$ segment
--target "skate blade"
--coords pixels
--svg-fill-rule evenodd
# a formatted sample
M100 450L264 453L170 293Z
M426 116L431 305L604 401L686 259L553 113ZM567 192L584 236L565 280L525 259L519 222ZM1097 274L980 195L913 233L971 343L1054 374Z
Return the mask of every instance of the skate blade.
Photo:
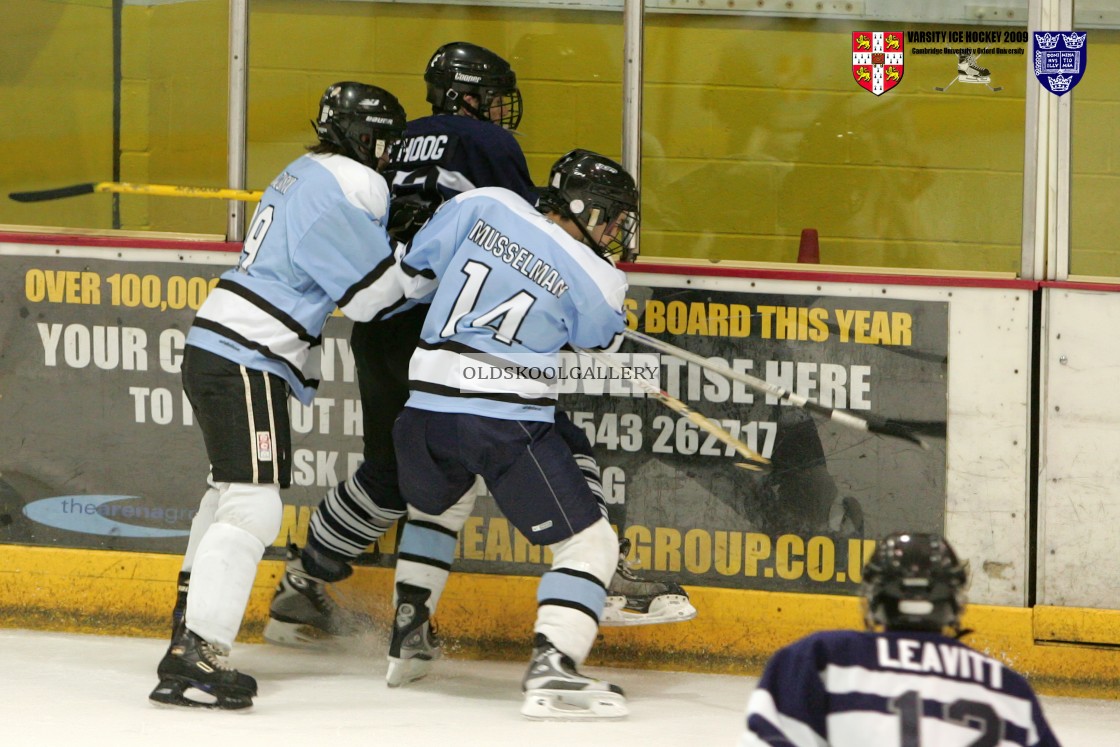
M406 659L402 659L394 657L388 657L388 667L386 675L386 682L389 688L395 688L416 681L425 677L431 670L433 660L439 658L439 653L437 649L432 655L419 656Z
M676 623L688 621L697 617L698 612L687 597L679 595L663 595L652 602L648 612L626 609L624 600L620 598L609 598L600 622L600 626L611 627Z
M537 689L527 691L520 712L527 719L541 721L570 721L611 720L624 718L629 715L625 697L616 693L599 691L595 692L565 691Z
M270 618L262 634L266 642L280 646L325 652L339 651L342 647L342 643L337 637L312 626L304 624L287 622Z
M149 695L149 702L158 707L183 707L213 710L245 711L253 706L252 696L246 695L229 695L219 696L185 681L174 679L163 679Z

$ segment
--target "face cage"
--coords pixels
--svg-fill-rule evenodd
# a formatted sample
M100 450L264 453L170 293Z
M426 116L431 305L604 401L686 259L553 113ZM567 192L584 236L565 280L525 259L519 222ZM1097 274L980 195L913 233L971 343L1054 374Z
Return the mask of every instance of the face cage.
M475 118L496 124L508 130L516 130L520 123L523 112L523 101L518 88L500 90L492 89L480 89L457 91L453 89L447 92L447 100L457 102L458 106L465 109ZM469 94L478 98L480 104L478 108L471 105L462 97Z
M584 234L589 244L607 260L615 254L621 255L622 261L631 262L636 258L637 254L635 242L639 223L639 219L636 210L623 208L614 213L615 217L607 219L607 230L617 223L617 229L612 237L604 234L604 240L596 242L593 236L594 230L603 222L602 218L612 213L597 205L592 205L584 210L578 217L573 214L573 218ZM583 220L582 215L588 215L588 221ZM612 203L611 208L615 207L618 203Z
M635 211L626 210L616 220L619 224L615 237L608 240L604 250L609 255L619 255L621 261L632 262L636 260L638 254L636 242L639 223L639 219Z
M515 88L499 93L487 93L484 103L488 120L508 130L516 130L520 123L523 113L523 101L519 89ZM493 117L495 111L499 113L496 121Z

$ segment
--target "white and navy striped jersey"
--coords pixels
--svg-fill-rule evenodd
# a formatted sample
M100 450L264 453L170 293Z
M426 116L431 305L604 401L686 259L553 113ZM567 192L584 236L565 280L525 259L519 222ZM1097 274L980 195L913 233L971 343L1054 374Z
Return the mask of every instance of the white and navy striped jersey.
M237 266L224 274L198 311L186 342L252 369L271 372L287 379L295 396L306 405L312 401L319 382L321 333L326 320L336 307L353 320L366 321L379 316L403 299L385 226L389 196L386 182L377 172L345 156L308 154L293 161L265 191L253 217Z
M411 360L409 407L517 420L552 421L557 394L556 379L546 375L559 364L559 350L568 343L583 347L604 347L624 328L623 304L627 289L626 276L510 190L494 187L468 191L443 204L430 221L415 235L400 267L412 283L406 290L409 297L431 301L421 340Z
M756 689L750 697L741 747L776 745L787 747L979 747L1021 746L1058 747L1058 743L1042 713L1038 699L1025 679L1002 663L976 651L957 640L939 634L910 631L867 632L829 631L812 635L778 651L768 663Z

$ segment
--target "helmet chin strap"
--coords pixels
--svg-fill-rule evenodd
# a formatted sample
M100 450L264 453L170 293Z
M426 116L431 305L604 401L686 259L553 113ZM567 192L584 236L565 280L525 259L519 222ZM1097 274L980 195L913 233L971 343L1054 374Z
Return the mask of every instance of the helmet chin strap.
M483 117L480 109L472 105L466 98L469 95L477 99L481 102L481 98L472 94L463 94L453 89L448 89L444 95L447 100L455 103L461 111L464 111L473 118L482 121L489 121L488 118Z
M461 106L474 118L481 121L489 122L489 119L483 116L481 110L475 107L465 100L465 98L460 98Z
M368 159L362 157L354 143L348 138L342 138L343 146L347 156L359 163L373 168L374 166L369 163Z
M559 207L563 216L573 222L584 237L586 244L601 258L605 261L611 261L607 252L594 238L584 225L576 216L567 203L562 203Z

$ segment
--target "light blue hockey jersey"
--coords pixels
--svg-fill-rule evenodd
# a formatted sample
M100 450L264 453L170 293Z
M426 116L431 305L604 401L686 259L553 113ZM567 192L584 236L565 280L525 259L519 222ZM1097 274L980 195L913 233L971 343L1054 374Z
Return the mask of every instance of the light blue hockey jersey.
M418 231L401 263L408 297L431 301L420 342L410 362L410 397L406 406L434 411L467 413L496 418L552 422L557 393L556 378L548 375L559 363L559 350L567 344L590 348L607 346L624 328L623 305L627 289L626 276L510 190L494 187L468 191L443 204L430 221Z
M296 397L305 405L311 402L319 382L321 334L326 320L336 307L348 317L362 322L381 317L402 301L403 291L397 277L390 243L384 227L388 209L388 187L380 174L345 156L308 154L292 162L266 189L251 222L237 266L222 275L216 287L200 308L185 342L252 369L271 372L286 379Z

